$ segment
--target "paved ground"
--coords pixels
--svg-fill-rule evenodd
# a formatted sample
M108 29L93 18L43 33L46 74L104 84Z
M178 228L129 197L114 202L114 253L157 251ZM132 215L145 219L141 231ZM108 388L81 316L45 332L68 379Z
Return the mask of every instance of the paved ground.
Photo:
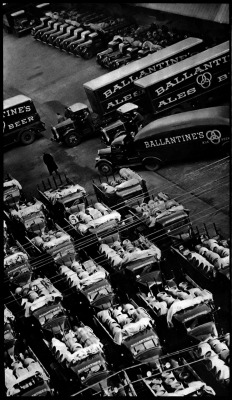
M94 138L87 141L75 148L68 148L50 141L51 136L50 125L56 123L56 112L64 112L64 106L78 101L88 103L83 87L84 83L107 72L97 65L94 58L88 61L69 55L39 42L34 41L30 35L18 39L12 35L4 34L3 42L4 92L4 99L20 93L27 95L33 99L42 119L46 123L47 131L34 143L28 146L14 146L4 151L4 172L9 172L20 181L27 196L37 195L36 186L42 179L48 178L47 170L42 161L43 150L52 153L59 166L60 171L65 171L70 178L85 186L89 194L93 195L92 180L97 178L98 174L95 168L95 158L98 150L102 145L99 138ZM190 209L193 221L199 224L210 222L216 222L224 235L229 236L229 164L228 160L223 161L212 164L216 160L197 162L188 162L184 164L164 167L157 173L138 170L146 180L150 189L154 189L154 193L162 190L178 198Z

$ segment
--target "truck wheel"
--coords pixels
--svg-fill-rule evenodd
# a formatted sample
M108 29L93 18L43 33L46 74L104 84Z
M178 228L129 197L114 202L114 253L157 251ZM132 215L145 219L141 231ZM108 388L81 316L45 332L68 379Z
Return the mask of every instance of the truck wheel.
M77 132L72 131L70 132L66 135L64 139L66 144L67 144L68 147L74 147L80 144L81 140L81 136L76 133Z
M143 161L143 163L144 167L148 170L151 171L155 171L159 169L161 165L161 161L159 159L155 158L148 158Z
M110 163L106 162L101 162L98 166L98 170L101 175L107 176L112 175L113 169Z
M20 140L23 145L28 145L34 142L35 138L35 132L32 130L26 130L28 131L23 131L21 135Z

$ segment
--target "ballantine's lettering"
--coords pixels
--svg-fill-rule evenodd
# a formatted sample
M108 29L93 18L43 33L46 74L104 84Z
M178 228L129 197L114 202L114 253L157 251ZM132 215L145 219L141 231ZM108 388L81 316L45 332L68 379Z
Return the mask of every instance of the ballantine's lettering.
M199 132L181 135L178 135L174 137L171 137L162 139L162 138L144 142L145 148L155 147L173 144L180 143L187 141L202 139L204 138L204 132L202 131Z
M192 55L192 54L194 54L189 51L184 54L180 55L179 55L173 58L170 58L161 62L159 62L142 70L137 72L118 82L108 89L103 92L104 98L106 99L112 96L116 93L123 90L125 88L129 85L132 85L134 81L135 81L153 73L167 67L179 62Z
M183 91L180 93L173 92L175 93L169 95L169 97L162 97L162 100L155 102L155 98L153 101L153 106L156 111L160 111L171 104L177 102L182 99L188 96L191 97L189 96L195 97L199 92L199 90L202 90L207 91L207 88L210 89L212 88L215 89L221 85L225 84L225 81L229 79L229 73L223 73L225 74L212 78L214 79L214 83L213 84L213 80L208 79L208 82L201 78L201 80L197 82L196 86L191 88L186 91ZM197 79L199 76L198 74ZM207 87L206 85L207 82Z
M163 106L164 107L170 104L171 103L175 102L180 99L184 97L189 96L195 93L196 93L196 88L194 87L190 89L189 89L185 92L180 92L182 93L175 94L175 97L171 97L165 98L165 100L160 101L158 105L158 109L159 108Z
M22 106L13 108L9 108L9 109L3 111L3 118L5 117L9 117L13 115L16 115L22 113L27 113L31 112L31 106L29 105L25 106Z
M174 78L158 88L155 89L156 94L159 96L166 92L167 91L171 88L172 88L186 80L187 80L196 75L212 69L214 66L218 67L228 62L230 58L229 54L228 54L224 56L208 62L204 63L201 65L196 67L192 70L188 72L184 72Z
M10 130L20 127L23 125L25 125L34 121L35 120L34 116L30 116L28 117L23 119L10 124L6 124L5 130L6 129L8 128Z
M129 101L142 95L143 92L140 90L136 90L126 95L121 98L120 97L115 99L114 99L108 103L107 102L106 109L106 110L110 110L110 111L115 108L118 108L118 106L125 103L125 102L129 102Z

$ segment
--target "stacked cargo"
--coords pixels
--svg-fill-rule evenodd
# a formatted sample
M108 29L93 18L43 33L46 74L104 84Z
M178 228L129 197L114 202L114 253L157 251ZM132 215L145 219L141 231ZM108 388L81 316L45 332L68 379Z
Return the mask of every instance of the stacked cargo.
M113 290L109 281L109 275L105 269L90 259L84 262L74 261L70 267L70 268L65 265L60 266L59 271L61 275L67 283L69 288L73 288L76 293L81 295L80 298L80 302L82 299L82 303L86 303L91 306L95 308L101 309L106 307L113 302L114 294Z
M5 393L7 397L12 396L37 396L42 394L53 396L53 390L50 385L50 377L42 364L29 346L19 338L15 330L15 317L5 305L4 310L4 356L5 378Z
M77 231L81 236L85 235L89 233L99 233L105 230L115 228L121 219L121 215L117 211L113 210L112 212L109 208L98 202L92 205L85 208L82 206L82 210L77 212L75 214L71 214L68 219L71 224Z
M22 187L20 183L10 175L8 175L8 177L4 180L3 187L3 199L4 205L8 208L16 206L18 204L22 197Z
M154 327L154 322L146 310L140 307L131 299L129 303L124 303L120 302L112 307L98 312L94 318L97 323L108 336L112 342L112 345L117 347L121 346L122 355L138 362L151 362L162 354L162 348L158 337Z
M39 201L37 199L33 199L33 202L27 202L21 203L13 209L11 209L9 213L11 218L24 225L26 231L34 235L38 235L40 233L44 233L47 224L46 221L46 214L45 216L46 211L45 206Z

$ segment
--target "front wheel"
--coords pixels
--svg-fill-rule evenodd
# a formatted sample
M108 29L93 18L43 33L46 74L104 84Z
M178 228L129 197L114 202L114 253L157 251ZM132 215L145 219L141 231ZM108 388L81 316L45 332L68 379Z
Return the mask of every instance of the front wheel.
M108 162L106 161L102 161L102 162L98 164L98 170L101 175L106 176L112 175L113 171L112 165Z
M28 145L34 142L35 138L35 132L32 130L26 130L28 131L23 131L21 135L20 140L23 145Z
M81 57L86 60L88 60L92 58L93 56L93 52L91 48L88 47L84 49L81 53Z
M161 165L161 161L159 159L155 158L148 158L143 161L143 163L144 167L149 171L155 171L159 169Z
M81 136L77 133L73 131L68 132L64 139L65 142L68 147L74 147L80 144L81 142Z

